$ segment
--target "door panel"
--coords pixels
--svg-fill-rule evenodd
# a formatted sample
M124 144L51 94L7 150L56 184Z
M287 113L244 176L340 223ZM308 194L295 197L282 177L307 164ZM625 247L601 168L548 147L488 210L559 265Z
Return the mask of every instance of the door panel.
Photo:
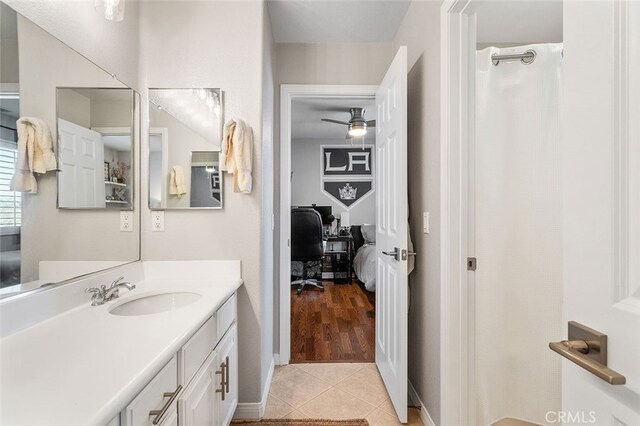
M66 208L96 208L105 207L104 160L104 147L101 134L70 122L58 118L58 130L61 171L59 175L59 207Z
M563 360L563 411L594 418L593 424L640 425L640 302L638 268L638 242L640 238L640 214L638 210L640 183L638 178L640 125L637 117L640 110L640 94L637 76L640 72L640 2L605 0L597 2L564 2L565 84L565 101L566 121L563 163L564 321L574 320L608 335L608 366L626 376L626 385L610 385L570 362Z
M377 202L376 235L377 268L376 287L377 291L376 304L376 363L380 372L399 418L403 422L407 422L407 395L408 307L407 303L408 291L407 263L406 256L402 257L401 251L407 249L407 219L408 215L407 176L407 58L406 47L401 47L376 93L377 122L376 127L376 180L379 189ZM399 253L395 257L384 253L395 252Z

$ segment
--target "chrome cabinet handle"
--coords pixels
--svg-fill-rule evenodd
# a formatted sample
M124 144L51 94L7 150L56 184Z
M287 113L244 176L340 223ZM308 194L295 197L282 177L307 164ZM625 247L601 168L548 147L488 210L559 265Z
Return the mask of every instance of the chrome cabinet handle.
M226 393L229 393L229 381L230 377L229 370L229 355L228 357L227 355L225 364L226 374L226 383L225 381L226 389Z
M225 399L225 387L227 382L226 375L227 370L227 366L225 362L223 362L220 366L220 371L216 371L216 374L221 374L221 378L220 389L216 389L216 393L221 393L221 398L223 402Z
M163 398L170 398L160 410L152 410L149 412L149 416L155 416L155 418L152 422L153 425L157 425L161 420L164 416L182 389L182 385L179 385L174 392L167 392L163 394Z

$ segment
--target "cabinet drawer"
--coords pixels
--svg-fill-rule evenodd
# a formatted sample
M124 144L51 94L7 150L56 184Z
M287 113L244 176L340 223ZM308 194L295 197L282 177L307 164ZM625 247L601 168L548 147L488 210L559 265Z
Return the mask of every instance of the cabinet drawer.
M164 394L175 392L178 386L177 373L177 360L175 354L171 359L151 381L126 408L123 413L124 420L123 424L127 426L145 426L150 425L155 417L150 416L150 412L154 410L161 410L171 399ZM175 397L171 407L167 407L166 414L175 409Z
M224 303L222 307L218 309L217 314L217 332L219 337L221 338L234 321L236 317L236 295L234 294Z
M218 337L216 325L217 320L216 315L212 315L205 323L190 339L179 351L181 370L181 383L186 386L203 363L207 358L217 343Z

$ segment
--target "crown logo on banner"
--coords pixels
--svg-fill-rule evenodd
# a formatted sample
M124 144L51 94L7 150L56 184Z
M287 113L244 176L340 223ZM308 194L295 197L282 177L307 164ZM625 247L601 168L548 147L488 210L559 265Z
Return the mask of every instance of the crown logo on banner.
M345 200L354 200L356 197L357 192L357 188L353 188L348 182L344 187L340 188L338 188L339 194L340 199Z

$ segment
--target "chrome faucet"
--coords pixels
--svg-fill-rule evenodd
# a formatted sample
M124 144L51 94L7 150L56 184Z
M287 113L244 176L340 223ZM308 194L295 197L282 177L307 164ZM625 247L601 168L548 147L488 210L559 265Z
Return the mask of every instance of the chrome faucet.
M98 306L110 301L119 297L119 291L120 287L126 287L129 291L135 289L135 285L128 282L121 282L125 277L120 277L114 281L108 289L105 285L102 285L98 288L89 288L84 291L88 293L92 293L92 306Z

